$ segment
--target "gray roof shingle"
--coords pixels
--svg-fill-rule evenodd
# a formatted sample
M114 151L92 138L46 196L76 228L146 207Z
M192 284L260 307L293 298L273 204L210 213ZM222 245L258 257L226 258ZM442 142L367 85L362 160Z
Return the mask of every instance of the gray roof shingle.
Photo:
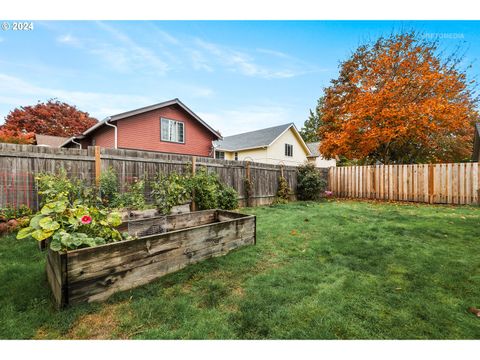
M306 143L306 144L309 149L311 153L311 156L314 157L320 156L319 150L319 146L320 142L313 142L311 143Z
M224 136L223 140L214 142L215 146L220 150L224 150L233 151L245 149L256 148L270 145L273 141L292 125L294 123L289 123L272 127L225 137Z

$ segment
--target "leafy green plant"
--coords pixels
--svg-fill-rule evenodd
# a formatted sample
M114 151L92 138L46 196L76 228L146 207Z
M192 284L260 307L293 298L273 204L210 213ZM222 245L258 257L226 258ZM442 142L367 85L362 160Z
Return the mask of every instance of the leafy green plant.
M116 199L119 193L119 185L117 173L111 166L107 170L102 172L100 178L100 194L102 201L106 206L111 207L115 204Z
M32 215L32 211L29 207L25 205L21 205L21 206L17 208L15 207L9 206L0 209L0 218L4 220L16 219L30 216Z
M300 200L317 200L325 189L327 184L325 180L321 175L315 168L313 164L308 163L298 167L297 172L297 195Z
M64 194L68 199L72 201L77 198L79 192L77 187L67 176L66 170L62 168L58 174L50 173L42 173L38 174L35 178L37 182L38 192L40 196L41 201L41 205L52 202L57 198L60 193Z
M229 186L226 186L222 184L220 184L220 190L218 193L218 207L221 209L228 210L232 210L238 208L238 194L236 190Z
M173 206L184 204L190 200L192 195L191 188L191 178L174 172L167 175L158 174L155 180L150 184L152 189L151 194L160 213L163 214L169 214Z
M71 203L76 200L94 205L98 204L99 202L95 188L89 187L79 179L72 180L67 177L66 169L61 168L58 174L48 173L40 173L35 178L37 182L38 192L40 196L40 205L42 206L45 204L56 200L59 194L64 194Z
M133 183L129 185L126 192L117 194L113 200L112 207L118 208L141 209L146 209L145 190L145 184L144 180L135 179Z
M112 242L122 240L122 236L119 231L114 229L122 223L120 214L115 212L109 213L107 209L101 209L83 204L78 201L70 203L66 193L58 193L56 199L44 205L41 209L30 221L29 226L19 231L17 235L17 239L21 239L31 237L39 241L51 239L50 245L53 251L76 249L82 247L94 246L103 243Z
M219 183L217 175L213 173L208 173L207 169L203 167L199 167L195 175L191 178L191 182L192 190L194 190L194 200L198 210L213 209L218 207L218 203L217 192L219 188Z
M22 205L18 208L10 206L0 209L0 235L5 233L9 233L14 232L23 227L28 226L29 221L32 214L32 210L25 205Z
M287 203L292 192L286 179L281 175L280 174L278 181L278 188L276 196L275 202L283 204Z
M233 209L238 207L238 194L234 189L220 182L216 173L208 173L207 169L201 166L196 173L191 179L191 189L194 190L194 198L196 206L200 210L219 208L224 209Z

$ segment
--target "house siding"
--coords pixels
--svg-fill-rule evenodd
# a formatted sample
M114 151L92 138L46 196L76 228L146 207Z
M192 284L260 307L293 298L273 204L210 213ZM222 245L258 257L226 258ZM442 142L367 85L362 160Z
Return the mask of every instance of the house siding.
M201 156L212 157L212 141L216 139L214 135L199 122L185 111L179 105L172 105L170 106L135 115L113 122L117 127L117 148L160 152ZM160 124L161 118L165 118L183 122L184 124L185 143L177 143L161 141L160 132L161 126ZM95 131L85 139L81 141L83 147L94 145L106 148L114 148L115 143L114 132L114 128L105 125Z
M91 143L93 145L102 147L107 148L114 148L115 142L114 133L114 129L111 127L105 126L95 131L95 132L92 138ZM93 140L94 138L94 142L93 144Z
M256 162L279 165L282 164L290 166L297 166L306 162L308 153L307 152L300 142L293 129L291 128L283 134L270 146L266 148L262 148L240 151L238 151L238 161L248 160ZM291 157L285 156L285 143L293 145L293 156ZM229 152L225 151L225 159L230 160L234 160L234 152Z
M330 160L325 159L321 156L316 156L318 157L309 157L308 160L310 162L316 167L324 168L325 167L336 167L336 160L334 159L328 159Z
M174 105L164 108L155 110L145 113L132 116L128 118L117 121L118 131L118 148L135 149L172 153L206 156L211 156L212 143L214 136L201 124L180 108ZM185 142L181 144L162 141L160 139L160 118L166 118L184 122Z

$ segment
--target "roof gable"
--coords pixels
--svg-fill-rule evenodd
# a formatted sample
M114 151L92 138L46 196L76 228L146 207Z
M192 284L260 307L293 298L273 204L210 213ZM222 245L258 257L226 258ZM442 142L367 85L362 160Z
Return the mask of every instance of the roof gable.
M276 126L230 136L225 137L220 141L216 141L214 144L218 150L231 151L238 151L266 147L270 146L286 132L292 130L298 141L305 150L307 154L310 154L310 150L304 142L294 124L294 123L285 124Z
M273 142L289 128L294 124L292 123L282 125L239 134L225 137L220 141L216 141L215 144L218 149L234 151L245 149L250 149L269 146Z
M313 142L309 143L306 143L306 144L309 149L311 153L311 156L314 157L320 156L319 149L320 142Z
M70 138L60 146L65 146L75 138L80 139L93 132L97 129L109 123L128 118L136 115L155 110L174 105L178 105L178 106L202 125L218 139L222 139L221 134L212 128L196 114L184 104L177 98L171 100L136 109L125 112L108 117L91 127L81 134L81 135Z
M49 135L35 134L36 144L36 145L40 146L59 147L67 140L70 138L65 137L53 136Z

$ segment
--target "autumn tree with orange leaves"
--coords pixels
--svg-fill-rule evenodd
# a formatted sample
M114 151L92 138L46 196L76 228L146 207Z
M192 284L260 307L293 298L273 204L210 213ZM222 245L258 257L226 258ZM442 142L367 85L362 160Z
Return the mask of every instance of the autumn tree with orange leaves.
M331 86L325 88L322 123L317 132L321 141L320 152L327 157L342 156L367 164L380 163L384 164L438 162L454 162L469 159L472 151L473 123L479 119L476 107L478 99L475 94L475 83L467 81L466 71L459 68L463 58L458 49L448 56L440 53L437 42L423 38L419 33L409 32L378 39L376 43L360 46L349 59L341 63L339 78L331 81Z
M33 106L26 106L14 109L5 118L5 123L0 129L0 133L17 134L20 138L32 133L37 134L67 137L80 134L92 126L97 123L97 119L90 117L88 113L81 111L74 106L57 100L52 99L44 103L39 103Z

